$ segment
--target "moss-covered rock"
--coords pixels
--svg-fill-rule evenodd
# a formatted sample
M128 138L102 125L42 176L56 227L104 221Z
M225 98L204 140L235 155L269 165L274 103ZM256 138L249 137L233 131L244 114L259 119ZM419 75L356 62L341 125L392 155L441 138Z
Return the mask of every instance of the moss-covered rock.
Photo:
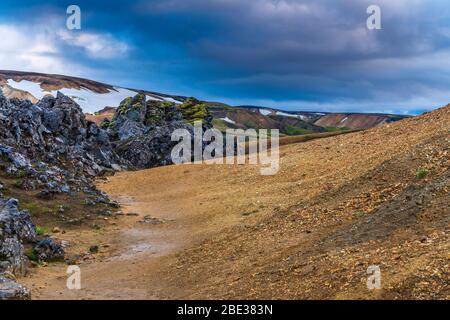
M100 124L100 128L105 129L103 130L107 130L111 125L112 123L113 122L108 119L106 117Z
M184 119L187 123L193 124L197 121L202 121L204 126L211 127L212 116L205 104L196 99L191 97L187 99L184 103L178 106L182 113Z
M145 118L145 125L150 126L163 126L173 121L177 121L183 119L182 113L176 107L175 103L167 101L156 101L152 100L147 102L147 112Z
M142 92L132 97L128 97L123 100L120 104L113 118L113 121L122 116L132 121L143 121L146 113L146 95Z

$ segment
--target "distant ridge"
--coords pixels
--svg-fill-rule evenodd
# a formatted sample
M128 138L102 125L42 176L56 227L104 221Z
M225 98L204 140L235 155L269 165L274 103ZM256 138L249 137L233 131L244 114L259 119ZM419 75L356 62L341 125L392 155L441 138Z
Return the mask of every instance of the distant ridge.
M135 95L139 92L145 93L148 99L153 100L174 102L178 104L183 103L188 97L144 90L120 87L88 79L57 74L52 74L7 70L0 70L0 87L8 98L17 97L23 99L28 99L34 102L41 99L48 94L55 95L58 90L70 97L81 106L84 112L90 115L89 119L99 123L105 118L110 118L114 112L112 108L117 107L123 99ZM229 128L250 129L279 129L281 134L288 135L297 135L321 132L362 129L366 129L403 119L409 116L385 114L355 113L339 113L307 111L286 111L279 108L245 105L233 107L221 102L212 102L204 101L213 114L215 127L221 130L225 130Z

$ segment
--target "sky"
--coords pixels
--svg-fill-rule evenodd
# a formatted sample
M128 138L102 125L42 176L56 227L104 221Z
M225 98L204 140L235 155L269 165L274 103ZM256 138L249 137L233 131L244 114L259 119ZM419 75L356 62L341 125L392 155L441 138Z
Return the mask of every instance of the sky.
M195 97L205 100L225 102L234 105L258 105L290 110L342 112L380 112L404 114L418 114L450 103L450 7L447 0L192 0L64 1L2 0L0 4L0 69L42 72L78 76L120 86ZM377 4L381 10L381 30L369 30L366 25L368 5ZM81 10L81 30L69 30L66 26L68 5L78 5Z

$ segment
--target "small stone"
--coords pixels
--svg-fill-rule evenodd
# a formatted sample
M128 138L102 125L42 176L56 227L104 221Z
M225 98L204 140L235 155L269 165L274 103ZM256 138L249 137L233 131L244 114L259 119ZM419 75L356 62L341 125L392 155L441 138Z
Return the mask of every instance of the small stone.
M143 220L139 221L139 223L146 224L148 224L155 225L164 223L164 221L154 217L151 217L150 215L146 215Z
M13 275L8 273L0 273L0 300L27 300L31 298L31 295L29 290L23 286L17 283Z
M70 242L66 240L62 240L61 243L61 247L64 249L70 246Z
M126 213L127 216L139 216L139 214L137 213Z
M96 245L94 245L90 247L89 250L90 253L94 254L98 253L99 249L100 248Z
M53 261L65 259L64 258L65 253L61 245L54 241L53 239L49 238L45 238L45 239L38 242L33 248L37 255L40 261Z

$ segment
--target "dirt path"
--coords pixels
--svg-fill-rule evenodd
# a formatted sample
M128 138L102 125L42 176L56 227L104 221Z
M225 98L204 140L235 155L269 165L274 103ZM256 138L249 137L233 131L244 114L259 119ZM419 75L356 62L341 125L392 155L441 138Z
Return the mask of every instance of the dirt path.
M32 288L33 298L38 299L155 299L168 298L182 294L175 288L167 288L164 282L159 280L158 273L164 270L167 265L171 263L173 254L185 248L193 246L202 240L228 226L235 224L237 220L233 215L213 215L215 192L209 192L210 198L205 198L201 192L202 185L199 181L203 175L211 175L211 168L196 165L183 167L167 167L141 171L120 173L104 182L99 183L99 187L106 192L114 199L120 202L126 215L113 221L109 227L97 232L86 230L82 232L69 231L60 237L60 240L67 240L77 248L82 247L87 248L94 244L99 245L100 251L98 255L93 255L80 265L82 276L82 290L67 290L66 285L66 265L62 263L52 263L47 266L35 269L30 277L24 278L22 282ZM149 223L141 223L147 215ZM196 173L192 175L193 168Z

